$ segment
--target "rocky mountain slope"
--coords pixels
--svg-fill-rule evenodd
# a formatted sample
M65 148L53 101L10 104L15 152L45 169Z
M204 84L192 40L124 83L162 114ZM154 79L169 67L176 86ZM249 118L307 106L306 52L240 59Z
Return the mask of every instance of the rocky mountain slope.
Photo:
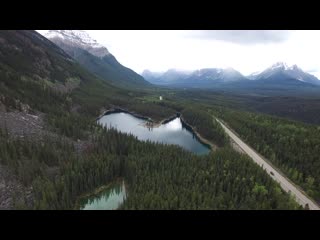
M128 88L144 88L151 87L151 84L144 79L144 78L130 69L120 64L114 56L103 46L89 36L85 31L77 30L51 30L44 35L61 48L84 67L92 73L109 83L113 85Z

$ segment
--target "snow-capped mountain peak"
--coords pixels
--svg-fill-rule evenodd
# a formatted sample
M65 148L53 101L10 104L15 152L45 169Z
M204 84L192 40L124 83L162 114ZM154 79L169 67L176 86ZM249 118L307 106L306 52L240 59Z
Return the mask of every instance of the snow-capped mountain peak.
M280 80L285 78L294 80L313 84L318 85L320 85L320 81L314 76L306 72L305 72L295 64L289 67L286 63L282 62L277 62L270 67L263 71L262 72L249 75L248 78L253 80L266 79L270 78L271 77L275 77Z
M302 69L300 68L295 64L293 65L288 69L298 71L302 71Z
M103 57L110 54L106 47L98 43L95 39L91 38L89 34L85 31L81 30L50 30L44 35L49 39L53 40L51 39L59 40L68 45L75 46L83 49L98 57Z
M284 62L278 62L274 64L271 66L271 69L275 69L280 68L286 70L290 69L289 68L288 65Z
M223 70L225 71L232 72L237 71L231 67L228 67Z

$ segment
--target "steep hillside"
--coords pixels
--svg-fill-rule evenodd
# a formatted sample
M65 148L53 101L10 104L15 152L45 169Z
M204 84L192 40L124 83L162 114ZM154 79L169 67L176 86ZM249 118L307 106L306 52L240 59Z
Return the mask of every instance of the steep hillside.
M66 30L50 30L45 36L60 47L73 58L89 71L115 86L118 86L126 88L136 88L134 89L150 87L150 83L146 81L143 77L136 73L132 70L121 65L116 59L106 48L99 44L84 31Z
M86 86L91 85L98 87L103 91L117 93L117 89L99 79L84 69L75 61L61 49L35 31L0 31L0 67L1 89L0 87L1 101L6 107L19 108L21 107L18 102L25 104L40 111L46 111L50 112L54 106L64 106L66 102L67 97ZM69 101L73 100L69 97Z

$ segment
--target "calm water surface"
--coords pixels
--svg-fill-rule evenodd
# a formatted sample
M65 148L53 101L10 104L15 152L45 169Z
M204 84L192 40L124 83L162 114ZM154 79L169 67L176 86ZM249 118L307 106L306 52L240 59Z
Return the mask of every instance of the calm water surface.
M210 148L206 145L200 142L195 135L195 134L184 127L180 118L178 117L171 121L158 127L152 128L145 127L144 124L146 120L141 119L127 113L122 112L120 113L112 113L104 116L97 121L102 124L108 128L111 127L115 128L120 131L126 133L130 133L136 136L140 140L144 141L148 140L168 144L173 144L178 145L182 147L187 150L197 154L206 154L210 152Z
M90 197L82 198L80 201L80 210L115 210L119 208L122 203L123 203L127 196L124 182L118 182L96 195L88 196Z

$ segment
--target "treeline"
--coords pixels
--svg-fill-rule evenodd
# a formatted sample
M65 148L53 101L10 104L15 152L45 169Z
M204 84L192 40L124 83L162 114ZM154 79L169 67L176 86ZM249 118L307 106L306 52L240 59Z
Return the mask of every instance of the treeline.
M130 111L135 112L140 114L151 118L155 121L160 121L169 117L170 117L176 113L177 112L173 109L169 108L160 104L151 103L147 102L143 103L138 101L130 101L126 102L123 102L117 105L129 110ZM114 100L113 103L115 102Z
M320 200L320 126L310 125L266 115L225 109L215 110L216 116L222 118L231 127L250 145L276 165L292 180L304 189L308 194L319 202Z
M219 146L224 146L227 142L227 138L224 131L221 127L209 113L203 110L199 109L195 107L187 107L182 111L182 115L185 120L186 120L188 124L194 126L195 130L200 133L203 137L213 142Z

